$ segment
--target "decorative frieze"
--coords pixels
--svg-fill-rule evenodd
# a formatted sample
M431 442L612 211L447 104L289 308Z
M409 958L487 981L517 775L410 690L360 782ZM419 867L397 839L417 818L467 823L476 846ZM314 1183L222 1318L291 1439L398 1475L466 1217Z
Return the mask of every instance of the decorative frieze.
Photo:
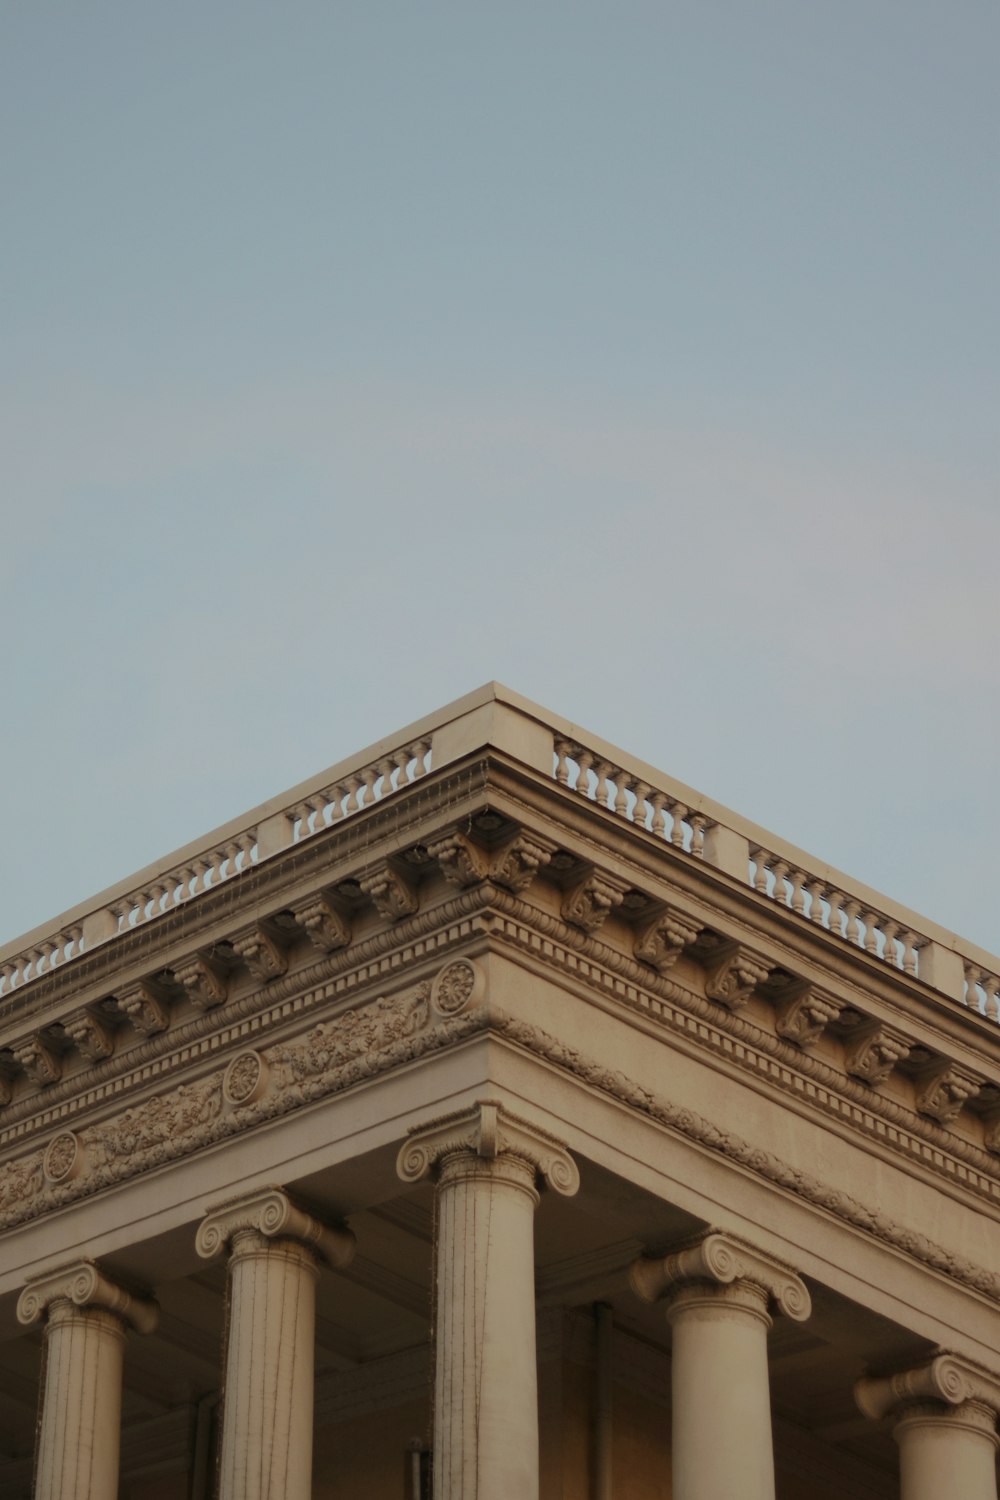
M591 873L566 893L562 903L562 917L566 921L588 933L593 933L602 925L611 911L622 903L628 886L604 874Z
M712 955L706 964L705 991L708 997L734 1011L744 1007L756 988L765 981L772 965L751 950L740 944L725 944Z
M695 942L702 930L702 924L679 910L669 907L637 934L633 950L635 958L650 965L661 973L672 967L685 948Z
M890 1027L875 1022L858 1027L845 1041L845 1067L848 1073L875 1087L888 1077L894 1067L909 1055L911 1044L902 1034Z

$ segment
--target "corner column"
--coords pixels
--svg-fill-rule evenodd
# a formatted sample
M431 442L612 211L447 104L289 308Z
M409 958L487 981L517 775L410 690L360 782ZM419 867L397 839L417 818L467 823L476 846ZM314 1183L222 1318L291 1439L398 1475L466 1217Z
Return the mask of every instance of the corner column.
M864 1377L855 1385L855 1396L862 1413L875 1421L890 1415L894 1420L893 1434L900 1449L900 1500L940 1500L944 1496L961 1496L963 1500L997 1500L996 1463L996 1419L1000 1404L1000 1377L958 1356L942 1353L926 1364L885 1378Z
M29 1282L17 1302L17 1320L29 1327L45 1318L45 1349L42 1412L37 1441L34 1500L116 1500L118 1489L123 1350L127 1331L152 1332L157 1322L156 1304L133 1296L106 1277L92 1262L78 1261Z
M801 1279L785 1266L729 1235L713 1231L663 1257L640 1259L631 1268L632 1287L644 1301L666 1300L667 1317L672 1327L672 1500L774 1500L775 1492L767 1347L771 1306L800 1322L812 1311L809 1294Z
M312 1479L315 1310L315 1288L321 1262L342 1269L353 1256L355 1241L351 1231L327 1227L294 1205L282 1189L272 1187L217 1207L201 1223L196 1239L197 1253L208 1259L229 1247L228 1319L220 1465L220 1500L310 1500Z
M541 1184L569 1197L577 1191L580 1174L565 1147L529 1123L511 1115L491 1100L416 1130L398 1155L397 1170L406 1183L433 1176L437 1183L433 1500L538 1500L539 1480L533 1221Z

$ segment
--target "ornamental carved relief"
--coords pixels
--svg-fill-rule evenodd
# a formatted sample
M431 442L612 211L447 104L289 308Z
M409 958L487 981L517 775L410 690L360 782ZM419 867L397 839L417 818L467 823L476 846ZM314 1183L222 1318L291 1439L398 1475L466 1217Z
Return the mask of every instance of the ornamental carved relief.
M128 1018L136 1032L143 1036L152 1036L167 1029L170 1021L169 1003L162 989L152 981L144 980L116 992L115 998L120 1009Z
M64 1131L54 1137L44 1152L43 1161L43 1171L46 1181L52 1184L57 1184L68 1181L79 1175L83 1169L83 1153L78 1136L73 1131Z
M702 929L701 924L685 914L673 908L669 908L658 916L637 935L633 949L635 958L650 965L661 973L672 967L685 948L696 941Z
M287 949L274 933L261 925L233 937L232 946L234 951L249 970L253 977L263 984L281 976L287 971L289 959Z
M627 887L608 877L591 874L567 893L562 904L562 915L564 920L588 933L593 933L602 925L609 913L623 901Z
M485 993L485 977L480 967L471 960L459 959L446 965L435 978L431 986L430 997L433 1008L439 1014L446 1017L455 1015L478 1004Z
M62 1059L49 1042L40 1035L34 1035L12 1046L12 1053L18 1064L32 1081L42 1087L47 1087L58 1081L62 1074Z
M113 1028L108 1021L91 1010L85 1008L66 1018L63 1024L65 1031L83 1058L90 1062L97 1062L113 1055L115 1048L115 1036Z
M438 864L442 873L449 882L460 887L471 885L486 879L490 872L490 860L488 854L464 834L453 832L430 843L427 849L430 855Z
M979 1092L983 1079L955 1065L945 1063L937 1065L927 1074L916 1080L915 1101L917 1110L942 1124L946 1124L957 1116L965 1103Z
M229 1064L223 1076L222 1092L226 1103L237 1107L252 1104L262 1097L267 1090L270 1070L266 1061L258 1051L249 1051L240 1055Z
M804 983L794 985L776 1000L776 1029L779 1035L803 1048L808 1048L816 1043L828 1025L837 1018L843 1008L841 1003L815 985Z
M205 1011L223 1004L227 998L229 985L228 976L221 966L211 961L206 955L197 954L173 967L174 978L183 989L195 1010Z
M756 988L766 980L770 967L767 961L741 945L728 945L709 963L706 974L705 986L706 996L732 1010L737 1010L747 1003Z
M496 884L518 894L529 887L540 871L548 864L556 850L555 844L536 835L522 832L496 855L491 872L491 878Z
M858 1028L845 1044L845 1066L848 1073L875 1087L884 1081L896 1065L907 1057L911 1049L909 1041L898 1032L889 1027L875 1023Z
M349 918L326 892L319 894L295 905L293 909L296 919L316 948L326 954L346 947L350 944L352 932Z
M415 886L398 871L384 862L370 874L359 881L360 888L372 901L379 913L387 920L394 921L416 912L420 904Z

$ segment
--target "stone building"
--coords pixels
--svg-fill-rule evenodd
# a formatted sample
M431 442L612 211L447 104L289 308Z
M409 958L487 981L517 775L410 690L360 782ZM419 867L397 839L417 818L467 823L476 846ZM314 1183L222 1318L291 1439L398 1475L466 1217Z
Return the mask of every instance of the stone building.
M1000 961L505 688L490 685L209 835L0 951L0 1493L9 1500L247 1500L417 1500L772 1500L996 1500L995 1422L1000 1400Z

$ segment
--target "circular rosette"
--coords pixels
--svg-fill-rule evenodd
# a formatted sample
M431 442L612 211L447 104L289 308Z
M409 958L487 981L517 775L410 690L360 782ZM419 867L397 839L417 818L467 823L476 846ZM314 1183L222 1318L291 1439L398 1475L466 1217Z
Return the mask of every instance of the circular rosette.
M450 1018L472 1009L480 1004L485 994L485 977L479 965L469 959L455 959L443 967L434 979L431 989L431 1003L436 1012L443 1017Z
M79 1175L83 1168L83 1149L78 1137L73 1131L64 1131L55 1136L49 1143L45 1151L43 1161L43 1170L46 1180L53 1185L59 1185L70 1181Z
M228 1104L234 1107L245 1107L258 1101L266 1092L269 1079L269 1070L267 1062L258 1051L252 1050L241 1054L232 1060L226 1069L223 1080L223 1097Z

